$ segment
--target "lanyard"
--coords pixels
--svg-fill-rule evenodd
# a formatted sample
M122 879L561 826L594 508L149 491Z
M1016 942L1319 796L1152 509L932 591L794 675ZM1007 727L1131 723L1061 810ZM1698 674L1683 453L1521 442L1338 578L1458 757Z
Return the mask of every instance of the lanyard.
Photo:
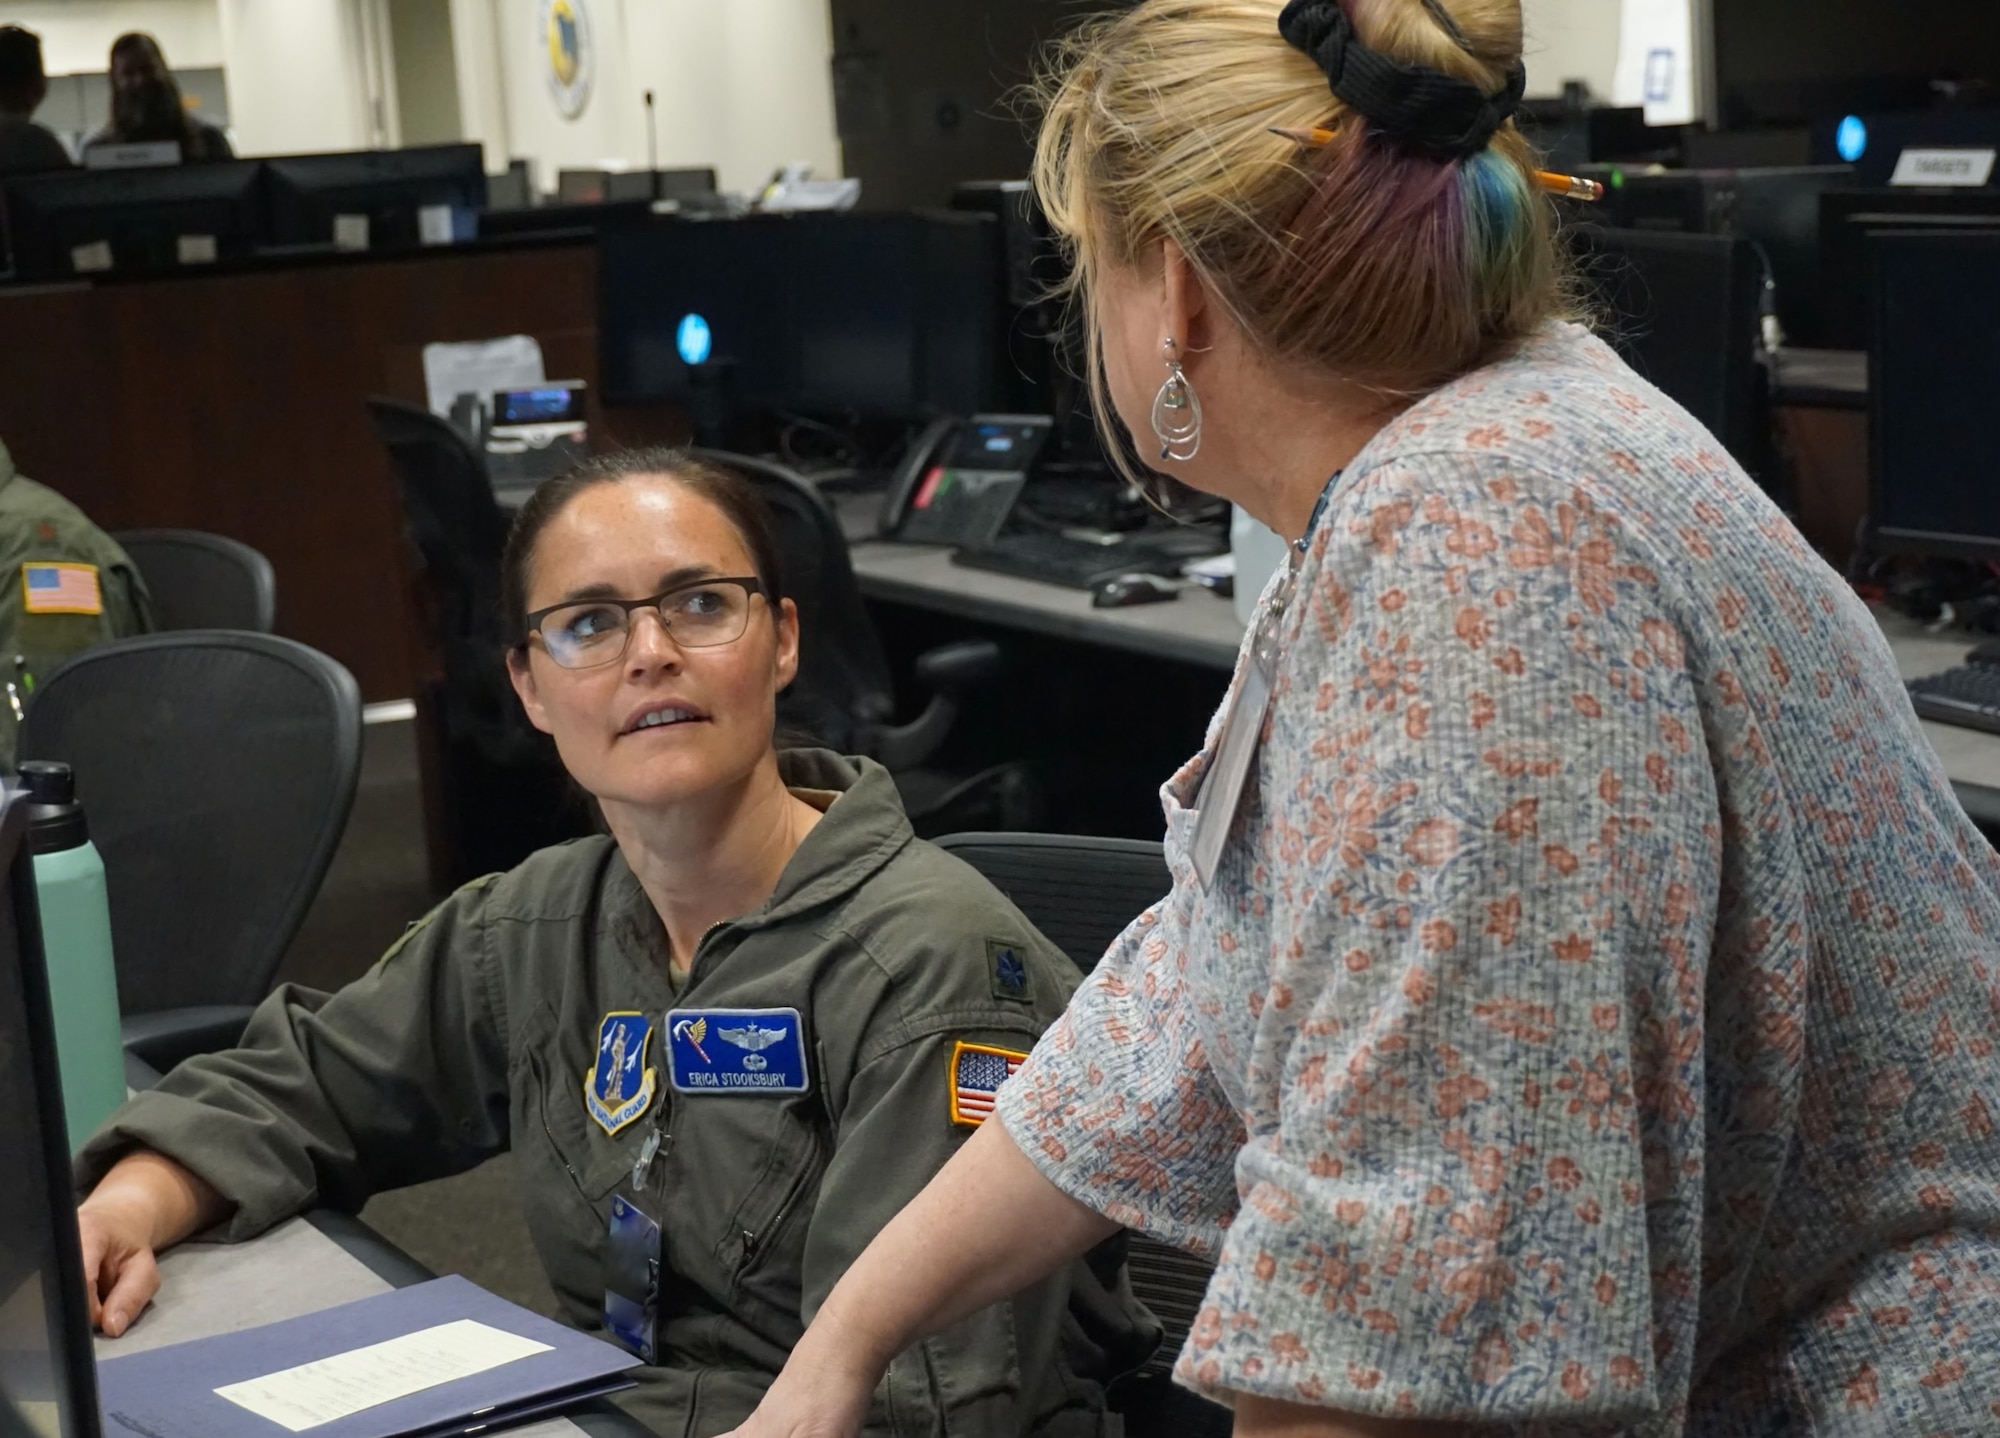
M1199 788L1190 856L1204 890L1211 888L1224 843L1236 813L1272 697L1279 656L1279 631L1295 593L1298 569L1342 473L1336 470L1328 479L1314 507L1305 532L1291 546L1286 573L1258 621L1241 683L1230 700L1216 747L1214 759Z

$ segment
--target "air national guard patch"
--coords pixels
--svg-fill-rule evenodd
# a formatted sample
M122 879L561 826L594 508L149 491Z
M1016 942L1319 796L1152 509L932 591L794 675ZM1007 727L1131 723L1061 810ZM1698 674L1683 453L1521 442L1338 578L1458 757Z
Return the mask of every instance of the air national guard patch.
M1026 1053L961 1040L955 1043L952 1053L950 1077L950 1117L954 1123L972 1127L980 1126L994 1111L997 1091L1019 1068L1028 1057Z
M669 1071L674 1088L684 1093L778 1095L809 1092L810 1084L801 1016L796 1008L674 1010L667 1013Z
M585 1103L591 1117L608 1133L614 1135L642 1115L650 1106L655 1093L656 1073L645 1063L653 1025L643 1013L622 1011L608 1014L601 1021L596 1063L585 1084Z

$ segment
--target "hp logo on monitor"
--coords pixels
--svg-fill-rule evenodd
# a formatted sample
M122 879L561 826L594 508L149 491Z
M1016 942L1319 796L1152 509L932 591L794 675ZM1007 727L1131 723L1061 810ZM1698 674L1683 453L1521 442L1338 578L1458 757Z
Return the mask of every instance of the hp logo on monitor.
M708 359L712 348L712 334L707 322L700 314L690 313L683 317L676 330L677 351L684 362L690 365L700 365Z
M1836 134L1836 149L1841 158L1848 163L1858 162L1866 152L1869 138L1866 123L1858 115L1849 115L1840 122Z

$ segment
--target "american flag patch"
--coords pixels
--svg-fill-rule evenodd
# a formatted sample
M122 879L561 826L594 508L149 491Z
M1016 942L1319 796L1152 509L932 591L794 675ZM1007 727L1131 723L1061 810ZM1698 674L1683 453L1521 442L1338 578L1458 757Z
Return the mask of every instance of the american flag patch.
M29 563L22 566L25 609L28 613L99 615L103 610L98 568L92 565L73 563Z
M952 1052L950 1116L954 1123L977 1127L993 1112L997 1090L1018 1070L1028 1054L959 1040Z

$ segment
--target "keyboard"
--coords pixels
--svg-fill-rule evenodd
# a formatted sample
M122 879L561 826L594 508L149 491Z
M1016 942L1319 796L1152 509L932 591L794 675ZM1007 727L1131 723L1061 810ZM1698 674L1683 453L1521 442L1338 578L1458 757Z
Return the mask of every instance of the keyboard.
M1124 536L1117 543L1101 544L1056 533L1029 531L1002 535L986 545L962 547L953 554L953 563L1064 587L1089 589L1102 580L1120 574L1142 572L1176 577L1189 560L1225 551L1226 539L1203 530L1190 529Z
M1915 712L1921 719L2000 734L2000 665L1968 664L1907 683Z

